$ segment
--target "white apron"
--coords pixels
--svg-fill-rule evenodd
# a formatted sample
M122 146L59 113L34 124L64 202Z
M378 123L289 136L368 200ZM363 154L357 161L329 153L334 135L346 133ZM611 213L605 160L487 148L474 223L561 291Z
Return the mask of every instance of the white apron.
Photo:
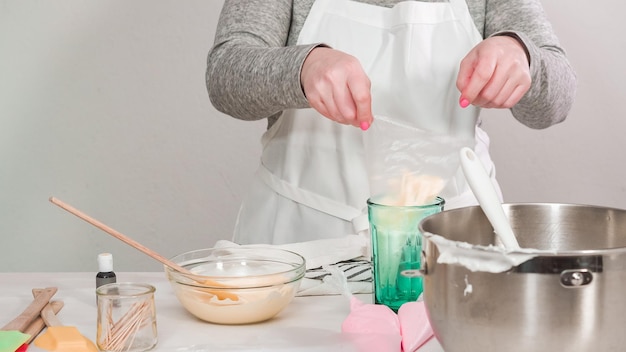
M348 0L315 0L298 39L299 44L322 42L358 58L371 80L373 114L413 119L429 129L454 135L476 137L475 150L495 182L495 171L488 154L488 137L476 124L479 110L475 107L459 108L459 93L455 85L460 60L482 39L474 24L464 0L436 3L405 1L390 9ZM262 137L263 149L260 166L240 210L233 239L237 244L266 243L280 244L340 237L351 234L367 234L368 226L366 208L369 191L362 136L364 132L355 127L338 124L322 116L313 109L287 110ZM445 191L446 209L478 204L465 183L460 169Z

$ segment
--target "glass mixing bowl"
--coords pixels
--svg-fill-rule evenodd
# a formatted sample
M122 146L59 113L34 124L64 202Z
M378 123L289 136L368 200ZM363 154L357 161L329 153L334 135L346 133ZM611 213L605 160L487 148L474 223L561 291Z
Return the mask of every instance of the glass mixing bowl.
M268 320L283 310L293 299L305 274L305 259L298 254L283 249L254 246L238 246L234 247L201 249L183 253L172 258L172 261L189 270L193 275L181 272L166 265L165 272L177 298L186 310L198 318L208 322L222 324L247 324Z

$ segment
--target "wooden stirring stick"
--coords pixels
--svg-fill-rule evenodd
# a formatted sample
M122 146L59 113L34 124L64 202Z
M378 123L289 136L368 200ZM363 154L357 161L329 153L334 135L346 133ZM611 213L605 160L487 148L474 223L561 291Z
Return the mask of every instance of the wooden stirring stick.
M58 206L107 233L158 261L188 276L197 282L214 287L228 287L228 286L212 280L204 279L193 273L187 269L173 262L154 251L144 246L132 239L82 212L58 199L51 197L49 201ZM220 299L230 299L234 301L238 301L238 296L230 292L218 291L212 290L214 291L206 290Z

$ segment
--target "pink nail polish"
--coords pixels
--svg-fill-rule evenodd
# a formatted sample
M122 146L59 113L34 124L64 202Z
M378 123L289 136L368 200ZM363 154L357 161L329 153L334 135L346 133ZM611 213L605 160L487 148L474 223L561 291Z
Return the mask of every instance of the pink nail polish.
M370 125L369 123L364 121L365 122L361 122L360 127L363 131L367 131L365 130L369 129Z
M460 101L460 106L463 108L465 108L470 105L469 100L465 99L467 98L462 98Z

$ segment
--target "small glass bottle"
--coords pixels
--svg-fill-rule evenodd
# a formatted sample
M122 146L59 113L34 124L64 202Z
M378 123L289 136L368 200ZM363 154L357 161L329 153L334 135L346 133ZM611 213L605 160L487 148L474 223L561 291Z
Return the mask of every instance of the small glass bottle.
M96 276L96 288L109 283L116 283L116 275L113 271L113 261L111 253L102 253L98 255L98 265L99 271Z

